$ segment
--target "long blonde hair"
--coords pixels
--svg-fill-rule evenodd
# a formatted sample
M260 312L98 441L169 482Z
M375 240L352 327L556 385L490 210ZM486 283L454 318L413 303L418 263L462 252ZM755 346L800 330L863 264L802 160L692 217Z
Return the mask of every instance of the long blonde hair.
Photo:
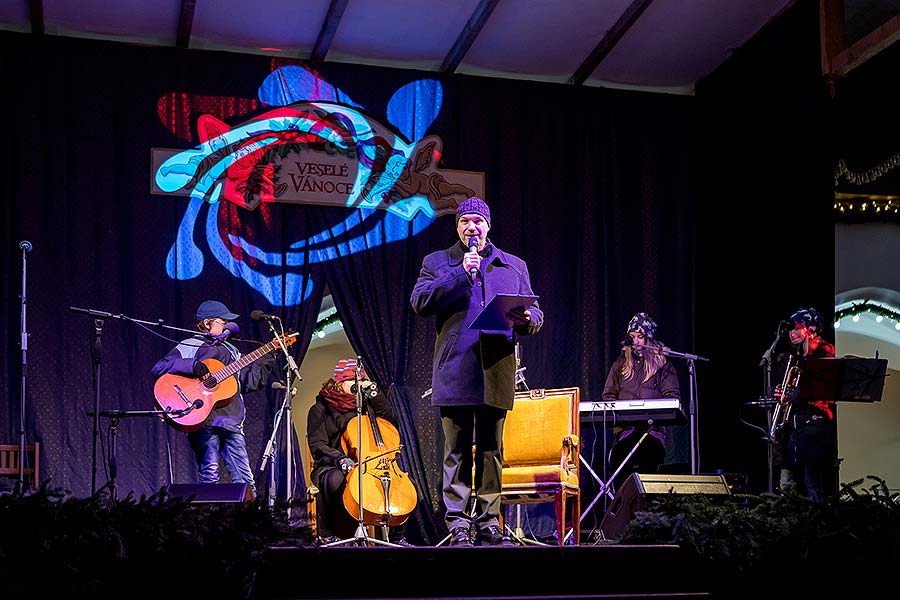
M663 349L665 345L652 339L648 339L642 354L642 364L643 376L642 383L647 381L666 363L666 359L665 355L657 351L653 351L654 348ZM624 380L629 380L634 376L635 372L633 349L630 345L623 348L624 361L621 371Z

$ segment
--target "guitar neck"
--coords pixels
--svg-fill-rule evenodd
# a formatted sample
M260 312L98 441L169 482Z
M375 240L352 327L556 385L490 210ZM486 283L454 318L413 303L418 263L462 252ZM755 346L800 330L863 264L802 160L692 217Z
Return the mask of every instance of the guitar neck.
M213 374L217 381L221 382L238 372L242 368L249 365L278 347L274 340L243 356L239 359L227 365Z

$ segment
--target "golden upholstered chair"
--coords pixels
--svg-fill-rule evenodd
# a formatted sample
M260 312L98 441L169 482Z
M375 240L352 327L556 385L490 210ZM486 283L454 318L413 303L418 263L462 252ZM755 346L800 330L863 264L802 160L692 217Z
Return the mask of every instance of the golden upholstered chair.
M0 444L0 476L6 476L18 478L19 471L20 449L19 444ZM25 444L26 459L24 463L23 474L30 482L33 490L37 490L40 486L39 453L40 443Z
M537 389L516 393L514 408L507 414L503 437L503 465L501 500L505 504L526 504L554 502L556 512L557 538L562 545L570 532L576 545L579 541L580 532L579 439L579 387L559 389Z

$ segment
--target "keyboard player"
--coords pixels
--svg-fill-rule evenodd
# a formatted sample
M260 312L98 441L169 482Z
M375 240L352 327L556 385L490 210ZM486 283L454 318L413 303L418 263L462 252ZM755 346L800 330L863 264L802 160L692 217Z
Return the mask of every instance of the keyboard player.
M602 396L603 401L666 398L680 398L679 380L674 366L660 350L666 346L655 338L657 325L646 312L639 312L627 323L627 337L622 340L622 351L610 368ZM666 432L664 426L656 425L651 426L645 422L630 422L613 428L614 438L609 454L609 471L610 475L622 465L618 474L612 481L613 493L633 473L656 473L665 460L666 448ZM628 455L649 428L649 433L640 444L634 454L624 463Z

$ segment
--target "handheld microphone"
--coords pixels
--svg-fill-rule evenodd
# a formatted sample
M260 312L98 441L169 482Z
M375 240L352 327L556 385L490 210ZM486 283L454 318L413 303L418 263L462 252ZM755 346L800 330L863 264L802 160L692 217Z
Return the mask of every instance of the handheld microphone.
M778 327L779 334L789 331L795 327L794 322L790 320L782 320L779 324L779 329Z
M257 309L250 312L250 318L255 321L265 320L266 321L276 320L278 317L263 312L262 310Z
M477 236L470 236L468 242L468 246L469 252L477 252L478 250L479 240ZM470 269L470 276L473 281L476 281L478 269L474 267Z
M620 342L621 345L627 347L633 346L634 342L633 338L630 336L625 336Z
M24 240L19 243L18 247L26 253L27 253L31 252L33 248L32 244L28 241Z
M233 322L229 322L224 325L224 329L222 333L213 337L216 343L224 341L230 336L239 334L240 330L238 325Z

